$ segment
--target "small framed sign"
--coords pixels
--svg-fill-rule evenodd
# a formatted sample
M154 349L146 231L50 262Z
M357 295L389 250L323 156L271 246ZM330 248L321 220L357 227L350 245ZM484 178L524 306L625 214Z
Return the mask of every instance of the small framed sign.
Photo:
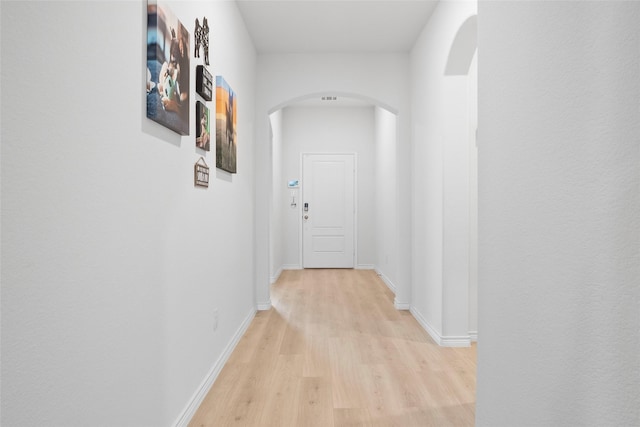
M201 156L194 166L194 180L195 186L208 187L209 183L209 169L204 158Z
M208 71L203 65L198 65L196 68L196 92L200 95L207 101L211 101L213 93L213 84L212 75Z

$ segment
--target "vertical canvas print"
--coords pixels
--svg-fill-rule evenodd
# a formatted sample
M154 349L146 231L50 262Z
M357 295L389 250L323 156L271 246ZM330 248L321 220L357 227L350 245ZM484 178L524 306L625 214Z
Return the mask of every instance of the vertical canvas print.
M206 151L210 151L210 114L209 110L206 105L199 101L197 101L196 108L196 146Z
M237 135L237 100L236 95L226 82L221 76L216 76L216 167L232 173L236 173Z
M147 117L182 135L189 135L189 126L189 33L168 7L160 2L149 0L148 5L147 52Z

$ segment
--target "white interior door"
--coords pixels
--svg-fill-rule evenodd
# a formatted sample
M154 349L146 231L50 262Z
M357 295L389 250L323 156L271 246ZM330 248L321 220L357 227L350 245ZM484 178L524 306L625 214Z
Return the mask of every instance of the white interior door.
M353 268L355 253L355 163L354 154L303 154L303 213L303 268Z

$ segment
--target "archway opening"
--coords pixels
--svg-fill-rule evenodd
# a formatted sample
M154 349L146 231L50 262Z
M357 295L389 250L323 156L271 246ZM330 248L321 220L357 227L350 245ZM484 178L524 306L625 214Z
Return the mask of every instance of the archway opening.
M269 265L270 283L274 284L284 269L302 269L302 193L303 187L301 159L301 153L327 153L350 152L357 154L357 218L355 268L375 269L392 290L396 259L396 186L397 114L389 107L367 97L352 94L336 93L316 93L295 98L269 110L271 181L269 235Z

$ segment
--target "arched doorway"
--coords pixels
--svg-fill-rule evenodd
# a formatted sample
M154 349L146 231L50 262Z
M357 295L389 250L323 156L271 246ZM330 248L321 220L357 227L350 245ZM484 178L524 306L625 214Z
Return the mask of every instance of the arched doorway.
M299 97L271 109L269 114L271 181L269 236L269 266L270 282L275 283L283 269L302 269L302 187L300 159L303 152L325 153L330 152L353 152L358 154L357 217L356 268L375 269L392 290L396 271L396 225L396 181L397 113L375 100L357 95L331 92L311 94Z

